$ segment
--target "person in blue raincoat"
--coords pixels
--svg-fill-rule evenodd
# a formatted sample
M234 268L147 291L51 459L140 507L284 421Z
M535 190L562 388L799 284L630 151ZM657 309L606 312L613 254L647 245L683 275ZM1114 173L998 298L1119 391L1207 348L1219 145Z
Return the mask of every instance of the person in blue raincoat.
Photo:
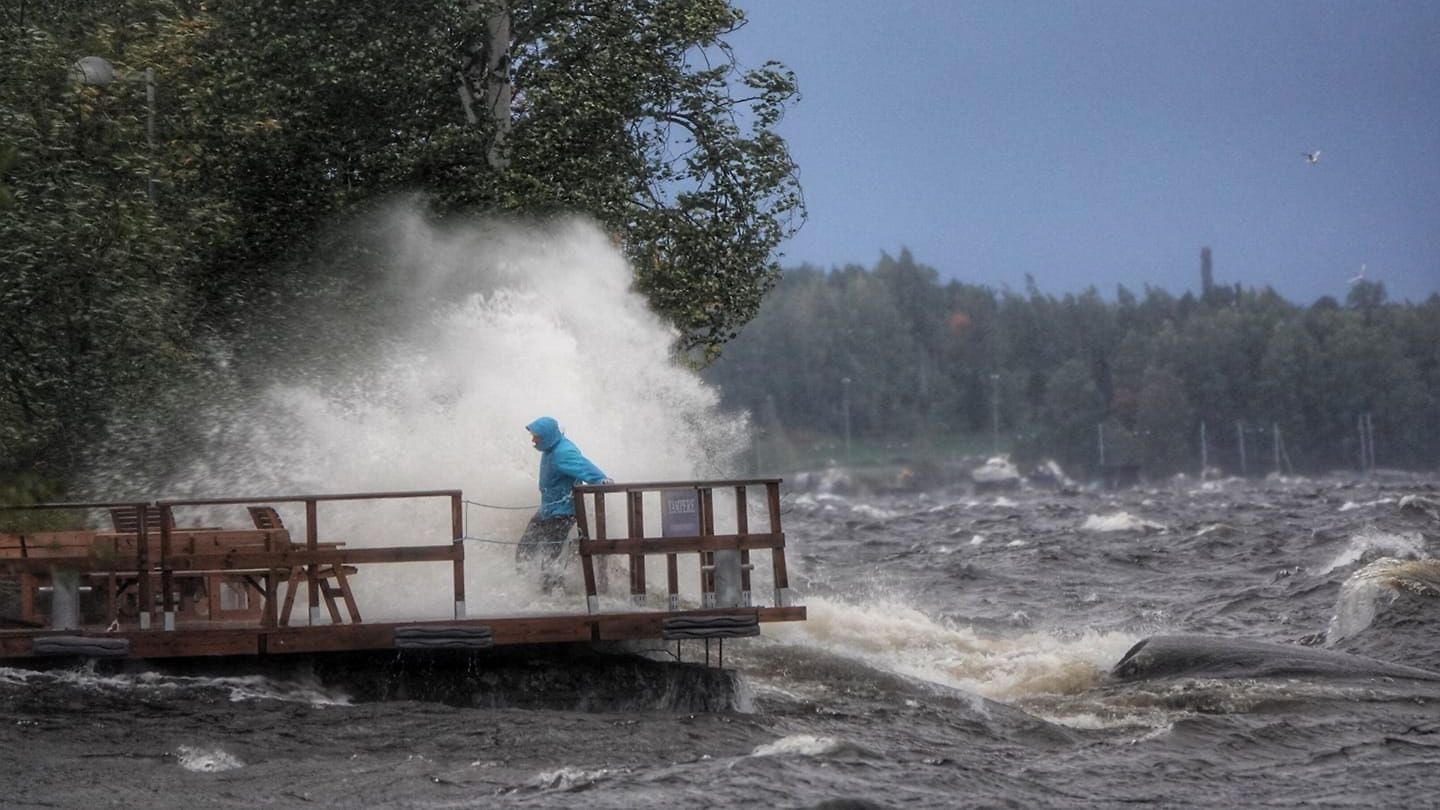
M562 557L567 548L568 533L576 523L572 490L577 483L592 484L610 484L612 480L581 452L574 442L565 437L557 421L553 417L543 416L525 426L531 435L532 443L541 456L539 475L540 506L527 525L517 548L517 562L527 562L538 557L542 571L542 584L547 590L559 584Z

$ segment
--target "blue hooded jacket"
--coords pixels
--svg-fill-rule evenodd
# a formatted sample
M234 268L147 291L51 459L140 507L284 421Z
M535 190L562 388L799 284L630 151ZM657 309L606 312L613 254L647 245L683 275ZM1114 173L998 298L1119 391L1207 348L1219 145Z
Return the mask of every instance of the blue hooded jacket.
M577 482L597 484L607 479L606 475L580 452L577 446L563 435L556 419L547 416L536 419L525 428L540 439L536 447L542 454L539 472L539 488L541 496L540 515L546 518L574 515L572 488Z

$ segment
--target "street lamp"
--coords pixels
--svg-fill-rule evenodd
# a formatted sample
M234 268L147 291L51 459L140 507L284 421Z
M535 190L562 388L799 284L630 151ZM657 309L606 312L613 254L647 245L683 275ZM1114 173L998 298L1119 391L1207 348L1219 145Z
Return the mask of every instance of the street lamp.
M78 85L105 87L117 81L137 81L144 82L146 90L146 137L150 158L147 164L147 195L153 205L155 199L155 183L153 170L155 138L155 82L153 69L147 67L142 74L119 74L112 64L101 56L86 56L77 61L70 69L71 79Z

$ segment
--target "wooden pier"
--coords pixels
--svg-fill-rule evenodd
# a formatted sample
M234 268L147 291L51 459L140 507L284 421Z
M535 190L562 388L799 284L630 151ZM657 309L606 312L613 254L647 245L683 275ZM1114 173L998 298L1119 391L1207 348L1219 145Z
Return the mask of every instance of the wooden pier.
M654 640L715 640L758 635L763 623L805 620L805 607L792 604L786 569L778 479L638 483L574 488L584 589L572 613L470 616L466 595L466 503L460 490L446 490L52 504L0 507L0 514L46 515L49 526L68 521L85 528L0 534L0 663L48 657L141 659L270 655L371 650L474 650L513 645ZM450 525L446 537L397 538L398 545L360 547L321 532L319 510L401 499L443 504ZM454 609L448 616L368 622L356 584L383 583L388 567L414 563L447 564ZM228 513L249 514L250 527L181 527L176 513ZM606 561L615 555L628 562L628 593L609 594ZM752 593L753 558L767 564L771 590L764 605ZM292 537L276 506L304 506L303 538ZM665 590L650 591L646 561L664 557ZM695 561L693 581L681 583L680 559ZM731 502L733 510L716 515L716 500ZM303 592L307 610L298 612L295 603ZM614 520L617 503L625 519Z

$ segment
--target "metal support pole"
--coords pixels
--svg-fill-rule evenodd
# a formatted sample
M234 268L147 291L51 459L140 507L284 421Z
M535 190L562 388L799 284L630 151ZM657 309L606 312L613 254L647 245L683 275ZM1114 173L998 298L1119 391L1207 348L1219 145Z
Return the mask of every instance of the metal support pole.
M992 455L999 455L999 443L998 439L999 431L999 387L1000 375L991 373L990 377L992 384Z
M146 90L146 100L147 114L146 131L148 152L147 167L147 195L152 205L156 202L156 187L154 174L155 152L155 132L156 98L154 72L153 68L147 67L144 72L144 79Z
M1200 480L1205 482L1208 466L1208 444L1206 432L1206 424L1203 420L1200 425L1201 464L1200 467Z
M1241 471L1241 476L1244 477L1248 475L1248 467L1246 455L1245 439L1243 422L1237 420L1236 424L1237 438Z

